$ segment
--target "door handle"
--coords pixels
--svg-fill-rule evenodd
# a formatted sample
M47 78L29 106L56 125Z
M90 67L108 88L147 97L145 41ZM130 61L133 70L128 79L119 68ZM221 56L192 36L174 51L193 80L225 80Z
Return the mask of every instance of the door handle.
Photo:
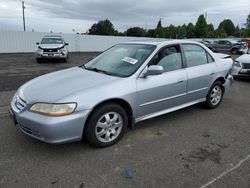
M177 83L182 83L186 80L183 78L182 78L178 80Z

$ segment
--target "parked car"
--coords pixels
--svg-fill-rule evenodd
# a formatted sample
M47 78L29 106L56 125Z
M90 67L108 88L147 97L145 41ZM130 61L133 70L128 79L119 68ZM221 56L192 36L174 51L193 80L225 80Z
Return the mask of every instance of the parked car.
M68 50L66 46L68 45L61 36L46 36L42 38L41 43L37 42L38 48L35 53L36 61L39 63L41 63L45 61L46 60L53 60L51 59L61 60L65 62L67 62L68 56Z
M208 48L213 51L214 51L214 40L211 40L205 39L200 42L203 44Z
M241 42L231 39L221 39L213 42L215 43L213 45L212 43L211 49L212 51L217 52L223 53L238 54L243 54L245 49L246 49L247 45L245 42ZM209 45L208 47L210 47Z
M233 77L236 79L240 77L250 77L250 49L248 49L246 53L247 54L244 54L237 58L234 62L232 72Z
M29 81L18 89L11 102L10 114L14 122L24 133L47 143L61 143L77 141L83 138L93 145L100 147L110 146L118 141L122 136L127 128L133 127L135 123L199 103L203 103L208 108L212 109L218 107L222 100L224 92L232 84L232 77L230 73L233 61L229 58L220 58L200 43L180 40L160 42L132 42L117 44L84 65L44 75Z

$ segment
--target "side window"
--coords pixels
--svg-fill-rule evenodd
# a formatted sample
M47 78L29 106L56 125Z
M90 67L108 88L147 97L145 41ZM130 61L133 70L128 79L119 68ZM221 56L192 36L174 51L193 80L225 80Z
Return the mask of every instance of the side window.
M218 44L222 44L221 45L225 44L225 41L221 40L222 41L218 41Z
M183 47L186 59L187 65L187 67L192 67L201 65L206 64L208 63L207 56L207 52L201 47L197 45L193 44L184 44Z
M207 57L208 63L210 63L214 62L214 60L212 56L208 53L207 52Z
M167 72L177 70L182 68L182 59L180 47L181 46L178 45L174 46L170 46L163 49L157 54L156 55L150 63L150 65L161 65L163 68L164 72Z

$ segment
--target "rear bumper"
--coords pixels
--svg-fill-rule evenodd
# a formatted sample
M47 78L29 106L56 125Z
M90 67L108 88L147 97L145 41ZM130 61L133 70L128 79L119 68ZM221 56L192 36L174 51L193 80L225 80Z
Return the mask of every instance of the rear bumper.
M227 77L227 78L224 84L224 87L227 91L230 87L231 88L232 85L234 81L233 76L229 74Z

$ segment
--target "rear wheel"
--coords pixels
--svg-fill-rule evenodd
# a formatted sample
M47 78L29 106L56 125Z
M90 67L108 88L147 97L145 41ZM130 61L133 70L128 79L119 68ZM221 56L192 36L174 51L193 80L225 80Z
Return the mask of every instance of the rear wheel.
M86 129L85 134L86 140L92 145L98 147L106 147L115 144L123 135L124 134L128 124L128 118L126 113L124 109L118 105L116 104L111 103L104 105L95 110L90 117L86 125Z
M221 82L220 81L216 81L212 86L209 91L206 98L205 106L210 109L214 109L214 108L218 107L222 100L224 92L224 88Z

